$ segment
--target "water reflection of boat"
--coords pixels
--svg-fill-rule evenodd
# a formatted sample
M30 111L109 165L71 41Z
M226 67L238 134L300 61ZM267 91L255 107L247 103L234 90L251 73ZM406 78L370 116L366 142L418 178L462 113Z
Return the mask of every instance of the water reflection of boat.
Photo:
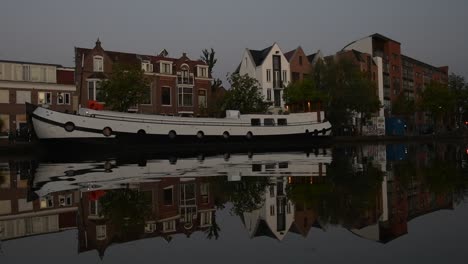
M75 190L90 191L104 189L116 189L128 184L146 182L154 182L166 177L194 178L202 175L206 177L219 176L226 176L231 180L239 180L245 176L324 176L326 172L326 164L331 163L331 152L323 149L322 152L311 155L304 153L269 153L250 155L234 155L226 154L222 156L190 158L184 159L171 158L167 160L151 160L130 164L119 164L114 160L99 162L69 163L44 163L37 168L34 178L33 188L40 197L56 191Z

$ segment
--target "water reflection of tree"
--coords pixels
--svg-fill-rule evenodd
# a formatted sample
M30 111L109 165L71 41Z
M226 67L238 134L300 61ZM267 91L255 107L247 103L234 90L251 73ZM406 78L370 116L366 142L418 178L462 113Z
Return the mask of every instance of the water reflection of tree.
M341 155L334 155L333 162L327 167L327 177L325 183L315 184L292 184L288 186L288 197L296 204L303 205L316 211L320 219L322 224L339 224L345 226L352 226L358 223L363 216L376 207L380 195L383 176L383 172L371 163L367 163L362 166L356 166L352 161L352 157Z
M137 190L133 190L129 188L118 190L110 190L99 200L102 207L102 215L113 225L116 237L123 238L127 238L130 236L139 234L143 229L144 231L145 219L151 214L151 198L144 193Z
M228 181L226 177L214 177L212 184L214 184L215 196L215 203L218 208L224 208L224 203L230 201L233 205L231 212L237 215L241 215L245 212L250 212L262 207L264 200L264 195L266 188L269 184L269 177L244 177L239 181Z

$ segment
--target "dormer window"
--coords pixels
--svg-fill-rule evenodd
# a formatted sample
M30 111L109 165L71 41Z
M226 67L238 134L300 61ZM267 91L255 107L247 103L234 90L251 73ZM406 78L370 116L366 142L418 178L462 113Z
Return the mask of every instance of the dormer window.
M198 66L198 77L201 77L208 78L208 68L205 66Z
M153 65L149 62L151 61L145 60L143 60L141 64L142 70L145 72L153 72Z
M160 73L167 74L172 74L172 63L166 62L160 62Z
M94 56L93 59L93 71L96 72L103 72L103 57L101 56Z

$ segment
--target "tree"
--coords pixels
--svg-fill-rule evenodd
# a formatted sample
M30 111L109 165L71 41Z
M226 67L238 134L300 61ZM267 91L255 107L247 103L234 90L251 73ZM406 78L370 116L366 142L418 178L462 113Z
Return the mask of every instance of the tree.
M325 93L318 89L313 79L306 78L302 81L289 84L284 90L283 97L285 101L290 107L292 112L295 111L295 106L298 105L302 106L302 111L306 112L308 103L313 102L323 101L326 97Z
M431 113L434 123L437 127L442 125L441 120L444 116L453 111L455 103L455 99L452 91L448 89L447 85L442 84L438 82L431 82L422 93L422 100L420 103L420 108L425 111Z
M212 71L217 61L217 60L215 57L215 52L213 48L209 51L206 49L205 48L202 52L202 56L199 58L208 65L208 71L210 76L212 75Z
M99 201L102 208L102 213L114 226L117 231L117 236L123 238L140 233L144 230L145 220L151 213L151 199L141 191L129 189L128 187L120 190L109 190Z
M448 86L454 95L455 99L455 121L458 126L462 125L464 120L463 119L463 115L468 112L468 85L465 81L464 77L453 73L449 77L449 81Z
M134 65L120 64L113 64L113 73L109 79L102 82L101 85L103 99L107 108L116 111L125 112L131 107L146 101L150 95L149 90L149 82L146 78L142 69Z
M360 69L350 61L342 59L330 60L327 63L317 67L315 71L321 71L313 73L315 77L316 81L321 89L325 89L327 96L326 111L328 119L332 124L335 129L341 125L349 123L352 118L359 114L361 118L361 126L372 113L377 112L382 106L377 95L377 89L372 81L368 79Z
M266 112L269 106L269 103L265 102L258 83L256 79L248 76L247 74L242 76L237 74L233 74L227 79L231 85L231 89L226 92L223 102L222 107L223 111L226 110L239 110L242 114L255 113L261 113Z

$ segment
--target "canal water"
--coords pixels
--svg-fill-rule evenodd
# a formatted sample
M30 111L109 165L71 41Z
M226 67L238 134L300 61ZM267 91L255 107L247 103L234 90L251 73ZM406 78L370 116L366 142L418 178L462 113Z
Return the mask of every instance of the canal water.
M326 147L294 152L199 154L195 156L108 155L88 160L85 155L78 160L61 157L0 157L0 263L296 263L465 263L468 258L468 146L457 144L433 144L350 145Z

